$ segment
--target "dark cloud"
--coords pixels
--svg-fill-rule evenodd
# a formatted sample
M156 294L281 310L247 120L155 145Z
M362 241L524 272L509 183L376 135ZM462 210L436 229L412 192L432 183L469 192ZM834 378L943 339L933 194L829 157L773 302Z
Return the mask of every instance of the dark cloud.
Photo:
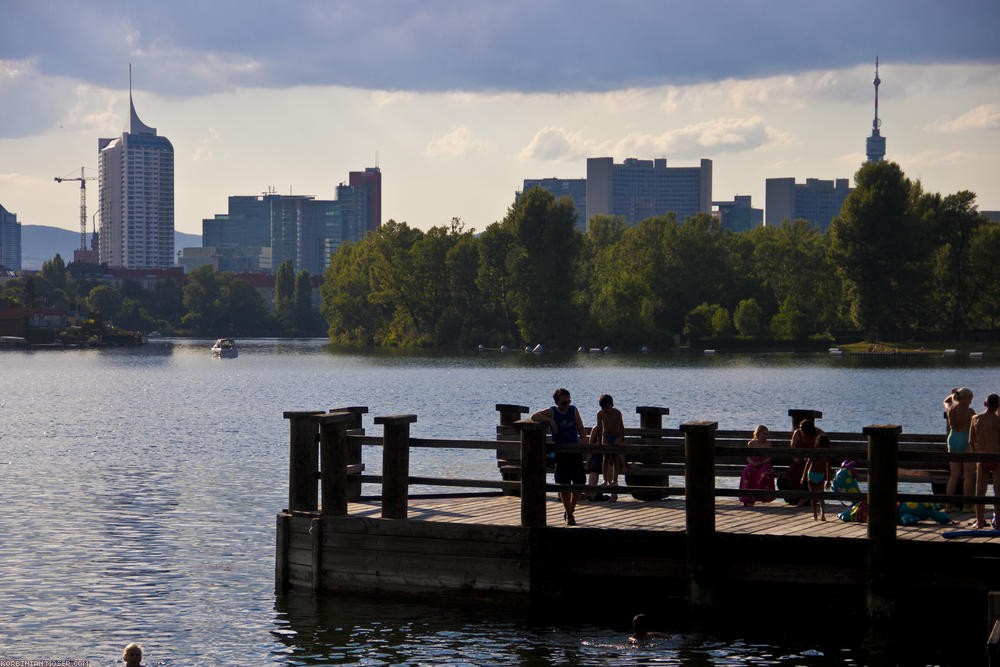
M892 64L1000 60L996 29L1000 22L1000 4L993 0L893 0L875 3L857 1L816 3L787 0L748 2L742 0L598 2L594 0L474 2L449 0L410 2L245 1L91 2L9 0L0 7L0 60L31 60L41 75L70 77L106 86L124 87L128 61L136 67L137 86L166 95L200 94L242 86L337 85L378 89L432 91L450 90L601 91L633 86L695 83L729 77L746 78L813 69L839 68L872 61L877 53Z

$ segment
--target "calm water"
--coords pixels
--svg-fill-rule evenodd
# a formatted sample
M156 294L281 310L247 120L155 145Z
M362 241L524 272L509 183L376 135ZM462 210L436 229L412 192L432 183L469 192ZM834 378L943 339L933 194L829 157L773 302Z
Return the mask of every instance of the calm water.
M855 430L872 423L898 423L911 433L941 430L941 400L951 387L966 384L980 397L1000 389L1000 375L989 360L943 359L870 363L818 355L721 356L708 358L582 355L555 359L514 353L458 357L333 353L320 341L244 341L237 360L214 360L208 355L209 341L187 341L135 350L0 353L0 611L0 658L89 658L92 665L115 665L126 642L143 643L148 665L438 664L820 664L861 659L852 646L799 645L777 633L768 637L680 635L641 650L623 646L628 618L602 625L520 619L485 612L314 598L297 594L276 598L273 589L274 515L287 504L287 425L281 411L368 404L367 429L374 414L417 413L412 433L419 437L492 437L497 421L494 403L519 403L535 410L549 406L554 387L567 386L590 424L599 393L612 393L629 426L639 426L634 405L669 406L668 426L695 419L713 419L723 428L749 428L759 423L786 430L791 407L821 409L826 430ZM434 474L443 467L467 477L497 478L493 452L420 451L411 458L413 474ZM379 455L366 452L368 471L378 472Z

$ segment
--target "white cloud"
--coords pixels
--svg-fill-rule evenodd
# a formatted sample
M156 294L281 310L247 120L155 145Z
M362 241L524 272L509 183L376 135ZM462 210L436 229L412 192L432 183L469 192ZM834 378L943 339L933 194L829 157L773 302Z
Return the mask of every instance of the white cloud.
M954 118L944 117L931 124L928 128L940 132L957 132L969 130L987 130L1000 129L1000 104L982 104Z
M745 151L767 144L769 140L768 130L760 115L747 118L722 118L694 124L657 135L638 133L627 135L617 142L613 152L618 156L628 156L669 155L673 157L708 157L712 154Z
M599 147L585 139L581 132L568 130L562 127L548 126L538 131L527 145L517 155L523 161L539 160L548 161L559 161L580 160L599 152Z
M902 155L896 160L906 171L916 167L932 167L939 168L943 166L956 166L969 163L977 157L974 153L958 150L947 151L936 149L926 149L910 155Z
M490 147L488 143L473 136L471 129L466 126L455 126L447 133L430 141L427 145L425 152L426 157L467 157L471 155L488 151Z

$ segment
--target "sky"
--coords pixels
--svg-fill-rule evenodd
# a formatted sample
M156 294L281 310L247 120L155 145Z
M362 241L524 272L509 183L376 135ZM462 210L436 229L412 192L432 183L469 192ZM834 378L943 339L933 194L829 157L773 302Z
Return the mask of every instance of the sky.
M425 230L457 217L478 231L503 218L524 178L584 178L588 156L667 158L669 166L696 166L701 158L713 159L713 200L751 194L754 207L764 208L765 178L851 178L862 162L874 115L874 64L879 57L879 114L888 158L931 192L974 191L981 210L1000 210L1000 4L994 0L928 0L812 2L777 0L524 1L429 0L376 2L223 0L203 2L0 0L0 203L23 223L79 229L78 183L56 183L52 177L79 176L81 166L96 177L98 137L119 137L128 124L129 63L137 114L171 142L175 153L175 229L200 235L202 219L226 212L228 196L275 191L331 199L350 171L378 165L383 176L383 221L391 218ZM88 218L96 209L96 180L88 188Z

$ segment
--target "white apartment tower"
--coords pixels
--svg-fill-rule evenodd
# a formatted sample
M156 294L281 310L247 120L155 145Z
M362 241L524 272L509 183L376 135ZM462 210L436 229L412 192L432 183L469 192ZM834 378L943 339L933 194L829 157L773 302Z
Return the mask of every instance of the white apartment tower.
M99 245L100 261L112 267L135 268L165 268L174 265L174 162L172 145L165 137L157 136L156 129L143 124L137 115L132 100L130 75L130 127L120 138L102 138L98 139L99 159L100 240Z

